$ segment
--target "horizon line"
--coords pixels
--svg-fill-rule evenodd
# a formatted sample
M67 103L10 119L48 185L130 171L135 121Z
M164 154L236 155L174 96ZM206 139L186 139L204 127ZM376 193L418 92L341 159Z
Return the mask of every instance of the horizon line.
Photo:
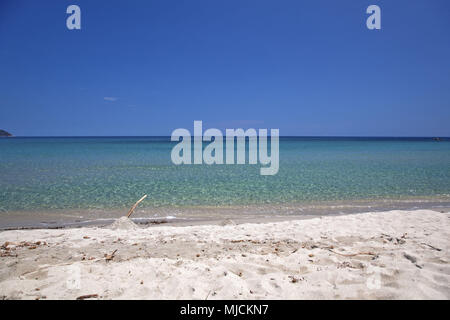
M441 138L450 139L450 136L438 136L434 135L426 136L398 135L400 136L380 135L279 135L280 138ZM2 138L121 138L132 137L136 138L141 137L151 137L170 138L172 135L73 135L75 136L67 135L51 135L47 136L31 135L33 136L25 135L14 135L12 136ZM270 134L266 135L270 137ZM195 137L193 134L191 137ZM226 135L223 136L226 137Z

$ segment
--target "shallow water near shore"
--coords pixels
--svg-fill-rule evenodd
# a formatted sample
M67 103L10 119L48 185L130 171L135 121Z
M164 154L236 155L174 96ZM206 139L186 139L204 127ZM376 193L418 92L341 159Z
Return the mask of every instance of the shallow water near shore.
M91 223L97 224L123 215L134 202L144 194L150 195L132 216L144 223L155 221L171 222L217 220L229 218L240 219L285 216L299 216L348 213L380 210L448 207L450 203L450 142L447 138L437 142L430 138L378 138L280 137L280 169L276 176L263 176L259 174L260 165L175 165L170 162L170 151L175 144L167 137L83 137L79 138L9 138L0 140L0 228L35 226L45 227Z

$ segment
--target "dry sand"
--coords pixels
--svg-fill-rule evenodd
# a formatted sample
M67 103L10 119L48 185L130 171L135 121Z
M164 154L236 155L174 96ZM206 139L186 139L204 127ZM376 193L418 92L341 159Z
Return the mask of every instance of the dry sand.
M92 294L101 299L422 299L450 299L450 259L449 250L450 214L427 210L412 211L395 211L322 217L313 219L268 223L209 225L182 227L161 226L142 228L123 218L108 228L87 228L56 230L21 230L0 232L0 299L75 299L80 296Z

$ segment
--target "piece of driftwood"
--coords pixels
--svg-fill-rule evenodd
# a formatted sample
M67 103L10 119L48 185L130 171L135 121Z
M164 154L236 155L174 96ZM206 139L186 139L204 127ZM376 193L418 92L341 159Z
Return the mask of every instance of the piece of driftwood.
M110 254L105 254L105 259L107 262L113 259L115 255L115 254L118 250L117 249L115 250Z
M331 252L342 256L349 257L351 257L361 255L371 255L375 256L376 254L372 252L362 252L351 254L344 254L331 250L333 249L327 249Z
M428 247L437 251L442 251L442 249L435 247L426 243L420 243L427 246L428 246Z
M127 218L131 217L130 216L136 208L140 202L144 200L147 196L148 195L145 195L135 203L131 208L127 214Z
M76 298L76 300L82 300L92 298L98 298L98 294L89 294L87 295L83 295Z

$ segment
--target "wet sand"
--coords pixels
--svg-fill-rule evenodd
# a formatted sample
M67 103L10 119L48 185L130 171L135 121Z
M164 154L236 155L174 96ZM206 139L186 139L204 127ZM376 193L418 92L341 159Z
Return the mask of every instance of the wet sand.
M163 224L175 226L180 226L208 224L218 224L225 219L231 219L240 223L251 222L265 222L302 219L321 216L327 216L369 212L375 212L395 210L415 210L422 209L444 211L450 211L450 201L448 196L426 198L422 197L399 199L348 200L332 201L318 201L295 203L246 205L165 207L140 207L136 209L131 218L136 223L143 226L157 224ZM102 209L61 209L26 211L12 211L0 212L0 230L27 229L51 229L74 228L90 226L96 226L100 227L108 225L128 212L129 207L124 208Z

